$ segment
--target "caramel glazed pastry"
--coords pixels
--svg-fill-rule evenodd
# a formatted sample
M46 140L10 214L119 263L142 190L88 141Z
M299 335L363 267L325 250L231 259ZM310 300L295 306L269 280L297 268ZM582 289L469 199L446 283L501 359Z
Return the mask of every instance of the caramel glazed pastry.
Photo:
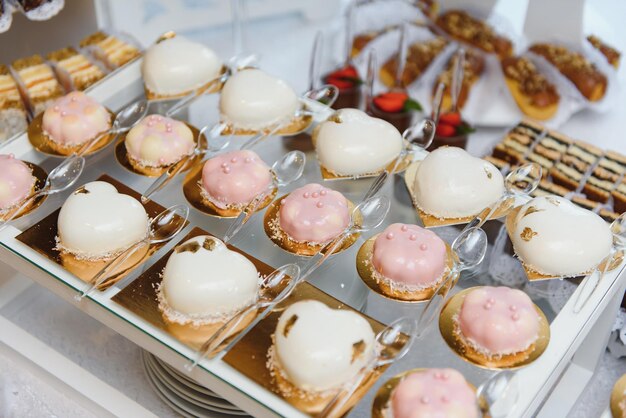
M496 54L500 59L504 59L512 54L513 50L511 41L505 37L498 35L489 25L482 21L469 15L467 12L460 10L450 10L439 15L436 20L436 25L453 38L462 42L465 42L486 52Z
M472 87L479 79L484 69L485 64L482 56L468 49L465 54L465 58L463 64L463 72L464 72L462 84L458 99L458 107L463 108L469 96ZM440 83L444 83L445 87L441 107L443 112L451 109L452 103L451 92L451 88L454 65L458 55L454 54L443 71L438 77L433 86L433 98L437 88Z
M619 63L621 55L621 53L614 48L604 42L596 36L592 35L588 35L587 39L593 47L599 50L605 57L609 63L617 69L619 67Z
M520 109L525 114L535 119L544 120L550 119L557 111L560 97L554 85L549 82L538 70L536 66L528 59L524 57L509 57L502 61L502 67L505 77L506 83L512 95Z
M605 96L608 81L606 75L602 74L596 67L581 54L569 50L563 46L544 43L540 43L530 46L530 51L543 57L558 69L565 77L569 79L586 99L593 102L601 100Z
M449 42L442 37L435 38L422 42L417 42L410 45L407 52L407 56L405 66L402 77L402 82L403 86L408 86L418 79L426 70L437 56L444 50ZM380 75L381 81L387 86L392 88L395 84L395 77L398 59L397 54L389 59L382 67L380 71Z

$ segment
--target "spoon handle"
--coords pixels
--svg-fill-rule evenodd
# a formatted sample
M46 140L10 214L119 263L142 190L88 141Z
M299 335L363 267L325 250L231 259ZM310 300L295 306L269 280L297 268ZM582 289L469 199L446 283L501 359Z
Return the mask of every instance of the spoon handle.
M458 101L463 82L464 70L465 53L463 48L460 48L456 54L456 60L454 63L452 79L451 84L451 91L452 111L456 113Z
M236 337L235 331L245 318L257 310L261 308L260 302L256 302L238 312L218 329L199 349L193 362L186 364L185 368L189 371L193 370L203 358L212 359L222 352L226 346L232 339L229 340L229 337Z
M101 139L107 135L112 134L116 134L116 131L112 128L99 134L94 138L89 141L82 146L74 155L79 156L83 156L89 152L95 145L99 143Z
M380 173L372 183L370 187L364 196L362 201L368 200L377 194L379 190L381 190L386 183L389 178L391 178L396 171L400 163L406 156L406 150L403 150L394 161L391 169L387 168Z
M458 267L454 267L442 282L428 302L418 319L417 330L416 336L419 338L423 336L446 302L448 293L455 285L460 273Z
M616 250L613 246L609 254L591 274L584 279L580 286L580 290L574 304L573 312L577 314L582 310L588 301L595 292L606 273L615 256Z
M241 212L238 216L231 224L224 235L223 242L227 243L234 237L249 220L261 205L267 196L267 192L262 192L249 203Z
M115 273L117 269L133 255L137 249L139 249L142 245L149 244L149 240L145 239L134 244L122 252L107 264L91 279L89 284L81 291L75 295L75 300L80 301L93 292L93 290L99 287L109 278Z
M338 417L342 416L341 412L346 403L358 389L368 375L370 371L376 367L376 359L375 359L360 370L354 378L350 381L348 385L343 386L320 413L315 418L323 418Z
M271 136L277 132L283 127L284 123L278 123L266 131L262 131L258 133L248 140L241 146L240 150L246 150L252 148L265 139Z
M500 199L488 207L484 209L478 214L463 228L462 233L472 228L479 228L483 226L494 214L497 210L504 202L509 196L504 194Z
M4 219L0 222L0 232L13 221L34 199L41 195L47 194L47 189L43 189L39 190L32 193L28 196L16 210L14 210L8 218Z
M439 121L441 110L443 99L443 95L445 88L445 84L442 82L438 84L434 97L433 104L433 111L434 115L433 120L436 127Z
M183 109L189 106L197 100L217 82L222 78L219 77L210 81L204 86L197 89L191 93L181 99L174 104L165 114L166 117L171 117Z
M151 200L151 197L156 193L162 189L183 169L189 160L196 155L192 155L183 157L180 161L172 165L151 184L141 197L141 200L144 204Z
M401 29L400 36L399 47L397 55L397 64L395 78L395 87L400 88L404 87L403 78L408 52L408 41L409 37L408 30L408 24L404 23Z
M309 259L302 269L302 272L300 276L300 280L304 280L310 275L326 261L339 247L346 238L352 233L352 229L350 228L338 236L327 244L319 251Z

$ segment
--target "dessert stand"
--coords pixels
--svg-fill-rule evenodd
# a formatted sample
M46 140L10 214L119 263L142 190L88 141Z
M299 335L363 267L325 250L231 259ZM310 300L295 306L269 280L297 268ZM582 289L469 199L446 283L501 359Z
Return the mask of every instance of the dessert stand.
M567 282L556 281L527 284L520 280L535 303L543 309L551 325L551 340L544 354L531 364L516 373L523 391L511 417L562 416L573 404L586 385L605 347L613 317L626 285L626 275L623 265L607 274L580 314L573 314L574 298L569 297L574 286ZM114 302L111 298L171 248L174 243L169 243L129 276L104 292L95 292L78 304L74 299L75 293L84 287L83 282L15 239L18 234L59 207L69 192L52 197L33 214L17 221L0 232L0 260L123 336L185 373L184 365L195 357L195 352L164 332L152 326ZM145 416L151 413L122 391L113 388L50 348L16 324L16 318L32 311L46 313L45 306L30 306L31 294L40 292L19 275L6 278L0 274L0 344L3 352L8 347L42 368L79 394L78 399L98 413ZM379 321L388 323L402 315L420 315L424 304L405 304L385 299L369 291L357 276L355 264L356 254L362 242L378 231L373 231L347 250L331 258L310 280L313 285ZM254 416L306 416L288 404L245 377L220 359L202 362L190 375L196 380ZM437 328L433 326L426 337L413 347L405 358L392 366L355 407L349 416L369 416L374 394L384 382L401 371L417 367L455 367L472 383L478 385L495 372L476 367L456 356L445 344ZM87 92L112 110L119 109L141 95L143 90L140 73L141 60L137 60ZM262 217L256 216L245 226L246 231L235 238L232 244L275 267L294 261L294 257L273 245L262 231ZM150 183L150 179L130 173L117 163L111 147L87 159L86 169L77 184L83 184L106 173L141 193ZM393 222L418 222L401 176L397 176L382 192L392 197L392 210L381 228ZM48 170L60 161L36 152L23 134L0 147L0 151L41 165ZM301 147L307 139L273 137L262 143L256 151L267 161L272 161L292 149ZM209 217L193 209L186 232L196 225L220 236L226 231L229 222ZM358 201L372 181L365 179L329 183L349 199ZM164 207L183 202L181 178L177 178L170 187L154 199ZM308 151L309 160L302 178L287 188L287 192L308 182L322 182L313 152ZM490 260L486 260L481 271L471 277L462 277L455 292L479 284L495 284L484 271ZM559 283L563 286L567 302L561 307L555 295L550 295L550 287ZM459 232L451 226L436 230L448 242ZM507 268L512 276L519 275L519 262L508 256ZM207 105L213 112L206 121L190 121L198 124L217 119L216 97L211 97L212 105ZM55 323L53 333L61 335L70 324L60 322ZM501 221L491 221L487 229L502 229ZM91 339L86 338L79 343L87 347L99 344ZM143 381L139 390L150 391L148 385ZM238 146L241 140L234 138L232 146Z

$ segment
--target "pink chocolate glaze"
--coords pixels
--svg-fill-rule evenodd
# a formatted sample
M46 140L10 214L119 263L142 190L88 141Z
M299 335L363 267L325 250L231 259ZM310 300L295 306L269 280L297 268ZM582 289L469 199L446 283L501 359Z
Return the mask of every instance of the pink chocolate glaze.
M206 161L202 171L202 186L207 196L217 207L224 208L231 205L240 205L248 203L270 186L272 179L270 168L254 151L244 150L246 151L232 151L212 158Z
M167 117L156 115L151 115L146 117L138 124L130 130L126 137L125 143L127 151L130 157L146 166L153 167L167 166L175 163L185 156L191 154L195 146L192 131L184 123Z
M18 159L15 159L13 154L7 155L0 155L0 210L6 210L22 202L31 192L35 179L30 168L25 163Z
M458 318L461 333L466 340L488 355L502 355L516 353L526 350L538 337L539 327L539 316L530 298L522 291L505 287L495 287L483 286L469 292L465 297Z
M312 183L295 190L282 200L279 215L279 223L282 230L292 239L299 242L320 243L325 243L338 235L349 225L350 215L346 198L340 193L324 187L318 184Z
M446 267L446 247L444 242L432 231L413 225L396 223L389 226L377 237L374 243L372 262L377 272L386 278L403 285L420 288L432 286L442 277Z
M63 145L72 146L79 145L93 138L98 134L110 128L110 116L106 109L96 101L81 92L72 92L54 101L52 106L48 107L45 111L43 115L42 129L49 137L53 141Z
M478 413L476 407L476 395L461 373L453 369L428 369L409 374L395 388L392 393L390 403L393 418L478 418Z

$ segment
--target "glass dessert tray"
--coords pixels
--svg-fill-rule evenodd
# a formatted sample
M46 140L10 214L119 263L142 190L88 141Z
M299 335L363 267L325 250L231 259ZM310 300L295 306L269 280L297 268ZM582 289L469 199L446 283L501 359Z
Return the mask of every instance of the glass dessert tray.
M573 309L578 280L555 280L529 283L526 279L520 263L507 252L508 243L502 222L491 221L484 226L490 237L488 256L479 269L463 276L454 292L478 285L506 285L524 290L543 311L550 323L551 340L545 352L536 361L516 372L521 392L515 408L508 413L509 417L561 416L583 390L602 352L612 323L612 316L621 300L626 284L624 265L608 273L582 311L575 315ZM194 227L199 227L219 237L227 230L230 221L207 216L192 209L188 225L181 235L160 249L142 266L104 292L94 292L79 303L73 297L85 284L59 266L20 242L15 237L59 208L70 191L51 197L36 211L0 232L0 260L182 372L187 373L184 366L195 357L195 351L165 332L114 301L113 297L154 264ZM356 269L356 255L363 242L392 222L419 223L419 219L412 205L402 177L398 175L381 191L392 198L392 208L383 226L362 236L356 244L332 258L317 271L309 281L313 285L346 304L383 323L388 323L402 315L420 315L425 304L406 304L384 298L370 290L359 278ZM205 360L191 372L190 377L254 416L307 416L221 360ZM351 417L370 416L374 394L385 381L402 371L419 367L452 367L462 372L469 382L477 386L496 372L477 367L461 359L448 348L434 325L423 338L412 347L408 355L387 370L350 412ZM143 94L140 70L141 60L137 60L87 93L115 111ZM231 243L269 265L276 267L295 261L293 256L273 245L263 232L262 216L258 215L251 220ZM264 160L273 161L294 148L306 151L308 160L303 177L288 187L285 193L310 182L323 183L309 137L291 138L270 137L255 149ZM144 191L153 180L129 172L118 163L111 147L87 159L87 166L77 185L83 184L106 174L138 192ZM13 153L18 158L38 164L48 171L59 163L60 159L40 154L32 148L26 135L22 134L0 146L0 153ZM350 200L356 201L365 193L372 179L334 181L325 185L341 192ZM193 107L201 109L202 120L188 120L197 127L217 121L217 96L202 97ZM165 207L185 202L182 190L182 175L153 199ZM458 227L442 227L435 230L446 241L451 242L459 231ZM70 324L56 323L59 334ZM233 138L231 148L239 145L244 139ZM10 345L11 336L3 336L0 341ZM0 300L4 290L0 281ZM84 344L94 343L85 339Z

